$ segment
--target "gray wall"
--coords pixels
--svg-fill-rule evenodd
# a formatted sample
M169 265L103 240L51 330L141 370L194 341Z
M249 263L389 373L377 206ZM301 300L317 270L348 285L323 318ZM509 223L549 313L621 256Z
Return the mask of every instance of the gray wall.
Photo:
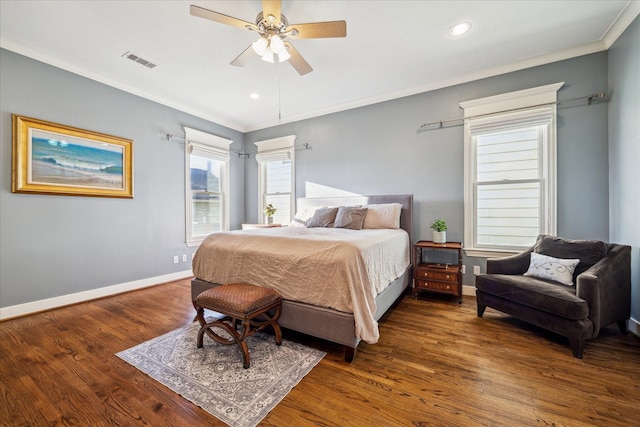
M640 18L636 18L609 50L609 90L611 97L609 104L609 158L610 194L610 235L611 241L632 245L632 317L640 322L640 149Z
M181 137L184 125L234 140L233 150L256 151L253 142L296 133L298 144L309 143L312 150L296 152L297 196L305 196L307 185L319 185L361 194L388 193L414 193L415 207L414 235L416 239L429 239L431 220L441 217L449 222L448 240L463 240L463 129L459 126L418 133L418 124L462 116L458 102L563 81L560 100L612 89L614 94L610 103L587 106L584 102L559 107L558 144L558 234L570 238L588 238L626 242L637 228L637 216L618 218L626 212L638 212L637 162L628 167L628 157L638 156L637 116L618 125L616 117L638 111L637 80L629 70L637 70L637 21L616 44L610 53L598 53L399 99L387 102L243 134L4 50L0 50L1 127L2 145L0 151L0 303L2 307L188 270L188 264L172 264L173 255L193 252L184 245L184 168L182 144L161 139L167 132ZM134 200L11 194L11 112L133 139L135 192ZM232 156L232 228L258 219L257 192L257 164L253 157L246 160ZM634 241L634 301L638 301L638 236ZM611 186L609 180L608 123L611 127ZM465 264L485 266L482 258L465 258ZM473 276L467 273L464 284L473 284ZM610 234L609 188L612 193ZM619 198L618 188L628 189ZM628 177L635 173L636 179L630 183Z
M297 152L296 163L297 196L304 196L307 182L362 194L397 193L414 193L414 240L431 238L429 225L436 218L444 218L448 223L447 240L462 241L464 232L463 225L463 126L456 126L445 129L417 132L420 123L462 117L458 102L564 81L565 85L559 90L558 99L573 98L607 90L607 52L602 52L442 89L369 106L252 132L246 135L246 150L256 150L252 142L292 134L298 135L297 143L310 143L312 150ZM584 238L605 240L609 239L607 115L607 103L595 103L590 106L584 101L558 107L558 234L568 238ZM248 222L257 220L257 163L252 159L246 165L246 212ZM469 272L471 265L480 265L484 272L484 258L464 259ZM473 276L467 273L464 284L473 284Z
M8 51L0 49L0 133L2 140L0 150L0 305L4 307L189 270L193 248L186 248L185 241L184 145L167 141L161 136L168 133L184 138L183 125L234 140L232 149L241 151L244 141L243 134ZM134 140L134 199L119 199L19 194L11 194L12 113L118 136ZM244 217L244 159L231 156L232 192L231 209L232 225L237 228ZM188 254L188 261L173 264L173 255Z

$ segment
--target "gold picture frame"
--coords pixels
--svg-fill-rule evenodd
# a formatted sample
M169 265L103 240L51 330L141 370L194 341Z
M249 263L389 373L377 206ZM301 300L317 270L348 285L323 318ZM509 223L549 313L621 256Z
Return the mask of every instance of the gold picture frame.
M132 140L22 116L12 114L13 139L12 172L12 193L33 193L55 195L128 198L133 198L133 144Z

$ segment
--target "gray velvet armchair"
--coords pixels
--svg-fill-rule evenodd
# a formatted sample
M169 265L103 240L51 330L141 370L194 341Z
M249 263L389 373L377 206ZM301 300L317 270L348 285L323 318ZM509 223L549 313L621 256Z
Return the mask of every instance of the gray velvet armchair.
M626 322L630 317L631 281L631 247L590 240L570 240L552 236L539 235L534 246L516 255L504 258L487 260L486 274L476 276L477 313L481 318L486 307L490 307L568 338L574 357L582 358L585 341L597 337L601 328L616 322L622 333L628 332ZM570 285L524 275L529 269L533 252L560 259L579 259Z

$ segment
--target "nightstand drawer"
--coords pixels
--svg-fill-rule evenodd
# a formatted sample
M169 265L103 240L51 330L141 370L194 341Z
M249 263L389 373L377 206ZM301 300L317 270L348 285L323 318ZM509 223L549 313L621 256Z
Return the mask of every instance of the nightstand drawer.
M435 290L441 292L445 292L454 294L458 294L458 287L457 283L437 282L422 280L416 280L416 284L417 288L422 289L426 289Z
M416 278L419 279L440 280L444 281L457 282L458 280L458 273L455 273L443 271L436 271L429 269L425 269L417 268L417 274Z

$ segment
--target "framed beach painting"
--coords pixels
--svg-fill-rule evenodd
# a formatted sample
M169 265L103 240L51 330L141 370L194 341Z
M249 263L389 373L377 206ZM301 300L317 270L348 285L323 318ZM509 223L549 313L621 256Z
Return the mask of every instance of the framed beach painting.
M12 118L13 126L13 151L12 192L80 196L133 198L133 159L132 140L21 116L13 114Z

